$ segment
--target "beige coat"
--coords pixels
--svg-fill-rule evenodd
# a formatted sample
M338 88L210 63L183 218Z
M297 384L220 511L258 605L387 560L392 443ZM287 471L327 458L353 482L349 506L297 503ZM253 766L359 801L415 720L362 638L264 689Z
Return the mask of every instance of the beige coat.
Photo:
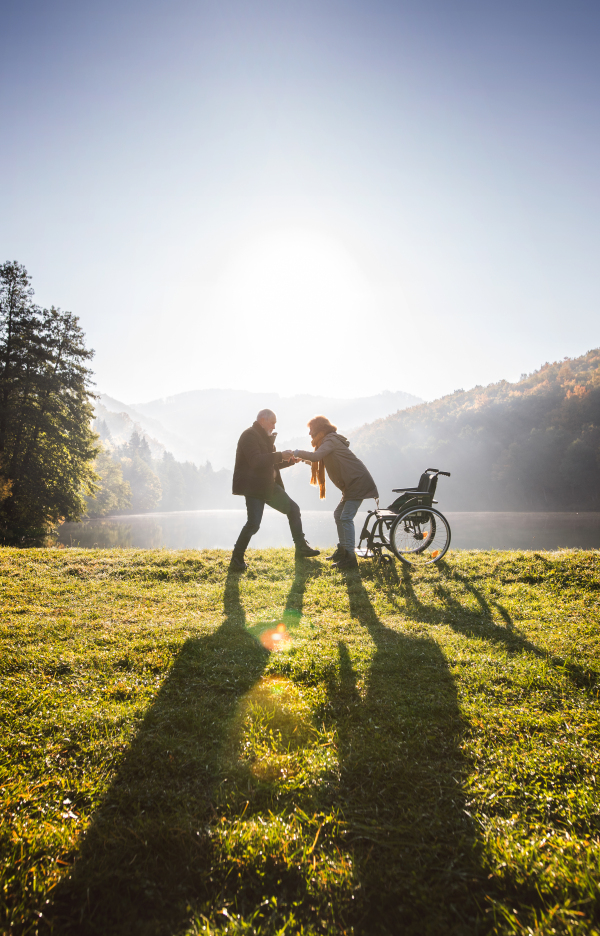
M323 440L319 448L311 452L299 450L294 451L295 456L310 462L323 461L328 477L342 492L342 500L361 500L369 498L378 498L378 492L374 481L366 467L350 450L348 439L337 433L329 433Z

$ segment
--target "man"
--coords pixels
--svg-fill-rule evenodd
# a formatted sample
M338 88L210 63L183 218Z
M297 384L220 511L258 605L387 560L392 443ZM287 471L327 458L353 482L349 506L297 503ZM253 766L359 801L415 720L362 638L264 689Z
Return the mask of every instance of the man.
M276 416L270 409L263 409L258 413L257 418L251 427L243 432L238 442L233 479L233 494L245 496L248 518L234 547L230 567L234 571L244 571L247 567L244 558L245 551L251 538L259 529L266 504L287 516L296 549L296 557L311 557L319 555L319 551L310 547L304 537L299 507L285 492L279 469L287 467L297 462L291 451L275 452L275 435Z

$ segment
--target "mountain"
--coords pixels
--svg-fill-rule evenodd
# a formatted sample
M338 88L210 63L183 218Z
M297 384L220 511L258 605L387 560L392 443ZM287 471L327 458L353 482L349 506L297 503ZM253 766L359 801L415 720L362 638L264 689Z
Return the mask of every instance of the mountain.
M97 416L111 425L104 411L119 415L124 414L148 439L149 443L162 445L180 461L192 461L199 465L209 462L216 467L233 468L237 440L242 431L253 423L258 410L269 407L278 414L278 448L306 446L309 440L306 423L314 414L325 413L344 433L421 401L418 397L402 392L389 392L353 399L338 399L321 396L303 395L283 397L273 393L254 393L243 391L213 389L193 391L145 403L129 405L102 394L97 407ZM119 424L124 427L125 422L122 418ZM104 415L100 416L100 406Z
M134 408L105 394L100 394L95 406L96 422L103 421L108 429L113 442L117 445L122 445L129 441L134 430L148 440L153 456L158 457L166 450L173 452L181 460L191 460L186 441L168 430L157 420L151 418L139 412Z
M545 365L513 384L506 381L454 393L433 402L418 405L376 421L352 434L353 449L365 462L376 479L383 503L392 502L391 488L415 484L425 468L434 467L452 472L452 477L439 479L438 497L442 510L600 510L600 348L579 357Z

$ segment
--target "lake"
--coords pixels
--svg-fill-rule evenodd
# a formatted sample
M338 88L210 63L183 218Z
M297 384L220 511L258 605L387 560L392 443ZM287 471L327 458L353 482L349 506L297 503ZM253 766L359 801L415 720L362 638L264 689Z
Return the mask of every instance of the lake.
M57 541L66 546L93 548L140 548L195 549L214 548L231 549L246 518L245 510L201 510L124 516L62 524ZM523 549L600 548L600 513L448 512L446 516L452 529L452 549ZM257 548L291 546L292 542L286 518L267 507L261 529L251 542L251 546ZM303 511L302 516L307 539L313 546L324 547L334 545L338 539L331 513L321 511ZM356 524L358 532L361 527L367 512L358 512Z

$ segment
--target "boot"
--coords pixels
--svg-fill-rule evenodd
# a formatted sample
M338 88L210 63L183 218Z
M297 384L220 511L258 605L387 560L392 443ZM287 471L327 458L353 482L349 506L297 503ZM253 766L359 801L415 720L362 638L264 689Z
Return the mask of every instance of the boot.
M247 565L242 554L237 553L234 551L231 558L229 568L231 571L238 572L242 572L247 569Z
M338 542L336 549L332 555L325 557L327 561L331 561L336 562L342 558L345 551L343 547Z
M320 555L320 551L309 546L305 539L296 542L296 558L303 558L314 557Z
M333 563L333 567L343 571L350 571L358 569L358 563L355 552L344 549L344 554L342 558Z

